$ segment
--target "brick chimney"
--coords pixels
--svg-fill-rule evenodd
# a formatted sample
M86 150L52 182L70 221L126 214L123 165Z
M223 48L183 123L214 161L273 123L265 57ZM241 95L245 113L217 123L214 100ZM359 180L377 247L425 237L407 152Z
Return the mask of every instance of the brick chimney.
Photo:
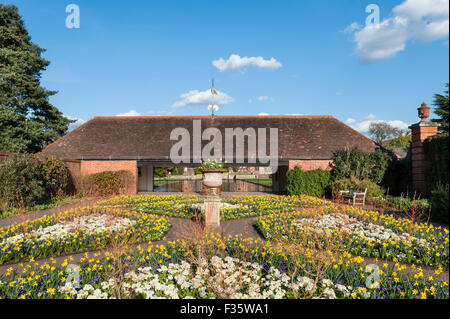
M410 126L412 137L412 148L411 152L412 168L412 191L418 195L427 193L426 181L427 165L426 157L423 146L423 141L427 138L431 136L437 135L439 124L427 120L430 114L430 109L424 101L418 109L418 115L421 120L420 122Z

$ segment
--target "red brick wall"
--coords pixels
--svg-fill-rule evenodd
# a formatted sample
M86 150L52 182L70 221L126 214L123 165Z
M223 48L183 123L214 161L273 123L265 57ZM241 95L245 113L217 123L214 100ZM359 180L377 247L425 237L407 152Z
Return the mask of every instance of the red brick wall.
M138 174L137 161L81 161L81 176L83 177L97 173L105 171L117 171L124 170L128 171L132 174L133 178L133 182L128 186L127 191L128 194L137 194L138 188Z
M332 160L290 160L289 163L289 171L297 166L301 167L302 169L306 171L318 169L330 170L331 168L330 164L332 163Z

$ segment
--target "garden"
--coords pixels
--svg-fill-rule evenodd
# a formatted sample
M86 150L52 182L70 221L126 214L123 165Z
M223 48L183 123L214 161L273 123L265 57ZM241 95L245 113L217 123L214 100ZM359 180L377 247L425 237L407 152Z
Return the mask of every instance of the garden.
M435 186L427 198L406 195L391 187L401 162L393 163L388 153L379 151L369 154L353 149L335 153L333 170L304 171L297 167L287 173L287 195L248 195L222 196L220 203L220 217L224 226L219 233L209 233L202 227L205 216L205 198L194 194L160 195L122 195L129 180L128 171L102 172L84 178L81 194L71 193L69 174L63 162L53 158L41 158L29 155L11 155L0 167L2 201L0 207L5 226L0 229L0 298L47 299L128 298L220 298L256 299L265 298L382 299L397 298L448 299L449 233L445 219L448 215L448 187L439 180L432 181ZM339 194L350 187L367 188L367 207L349 206ZM254 228L249 238L246 231L238 235L227 233L227 223L240 223ZM46 209L50 207L59 207L40 216L29 218L27 211ZM80 202L77 207L64 209L60 205ZM83 199L93 197L90 205L83 205ZM190 234L186 239L182 232Z
M306 195L296 196L235 196L224 198L221 212L223 221L251 217L261 235L260 239L200 232L191 240L180 239L172 241L162 240L169 230L172 217L192 222L196 214L202 215L202 199L192 195L125 195L98 202L95 206L69 210L56 215L16 224L0 229L0 241L1 261L8 268L0 277L0 298L173 298L327 298L369 299L388 298L448 298L448 229L391 214L357 208ZM81 259L74 261L71 255L76 252L86 252ZM65 258L62 263L55 262L56 255ZM22 263L22 267L11 267L18 262Z

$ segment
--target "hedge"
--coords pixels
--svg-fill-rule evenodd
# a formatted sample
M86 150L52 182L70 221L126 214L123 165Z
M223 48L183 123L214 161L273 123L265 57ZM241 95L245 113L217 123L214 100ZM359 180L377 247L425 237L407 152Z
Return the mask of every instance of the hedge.
M122 171L106 171L90 175L84 178L82 187L84 195L91 196L96 196L115 195L125 193L128 186L132 183L133 179L132 174L128 171L120 170Z
M326 170L320 169L313 170L309 171L303 171L300 167L296 167L287 173L287 190L289 195L298 195L303 194L311 196L322 197L328 192L331 182L331 172Z
M429 137L424 141L424 151L427 157L428 166L427 171L427 190L433 190L439 183L444 185L449 183L449 133L444 133L446 134L442 134Z
M448 224L449 222L449 184L437 184L431 192L431 215L433 219L444 222Z
M359 180L369 180L377 184L381 183L390 163L392 160L392 154L382 150L377 150L371 153L367 153L357 148L347 149L341 150L335 153L333 159L333 168L332 172L333 180L339 180L351 178L355 178Z

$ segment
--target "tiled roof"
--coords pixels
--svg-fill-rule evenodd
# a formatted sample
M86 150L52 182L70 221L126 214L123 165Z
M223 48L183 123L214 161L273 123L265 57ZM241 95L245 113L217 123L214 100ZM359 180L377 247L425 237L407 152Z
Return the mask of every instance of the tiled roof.
M170 141L170 133L175 128L186 128L192 134L193 120L201 120L202 131L209 127L215 127L219 129L224 137L225 128L267 128L278 128L279 152L280 159L331 159L334 151L347 147L351 148L355 146L365 151L373 151L378 147L373 141L331 116L217 116L213 119L209 116L141 117L95 117L45 148L42 153L68 159L134 159L165 160L169 158L171 148L177 141ZM267 140L270 133L267 129ZM204 140L203 145L209 142Z

